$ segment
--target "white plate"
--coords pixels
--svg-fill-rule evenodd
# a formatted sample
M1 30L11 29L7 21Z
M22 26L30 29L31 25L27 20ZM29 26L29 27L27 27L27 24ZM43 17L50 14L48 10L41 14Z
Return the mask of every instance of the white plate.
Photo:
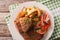
M20 4L11 14L10 21L9 26L10 27L8 27L11 33L14 40L24 40L24 39L21 35L18 30L15 26L14 21L18 14L22 9L23 7L34 6L39 7L41 9L45 10L49 13L51 22L51 26L47 32L43 37L41 40L48 40L51 36L53 32L54 28L54 19L52 14L47 7L42 4L38 2L27 2Z

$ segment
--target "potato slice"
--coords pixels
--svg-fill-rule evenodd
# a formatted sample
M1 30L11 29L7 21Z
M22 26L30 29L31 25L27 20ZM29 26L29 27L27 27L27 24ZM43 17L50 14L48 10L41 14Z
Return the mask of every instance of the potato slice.
M32 23L30 19L26 17L22 17L24 18L20 18L20 22L23 32L27 32L29 28L30 28ZM26 23L26 19L28 19L28 23Z

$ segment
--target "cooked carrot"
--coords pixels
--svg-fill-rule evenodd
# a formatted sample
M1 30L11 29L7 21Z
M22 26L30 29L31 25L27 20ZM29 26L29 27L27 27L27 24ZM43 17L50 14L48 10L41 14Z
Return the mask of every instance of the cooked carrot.
M24 16L26 13L26 11L22 12L21 12L19 16L19 18Z
M26 14L26 8L23 8L21 12L20 11L17 17L18 19Z

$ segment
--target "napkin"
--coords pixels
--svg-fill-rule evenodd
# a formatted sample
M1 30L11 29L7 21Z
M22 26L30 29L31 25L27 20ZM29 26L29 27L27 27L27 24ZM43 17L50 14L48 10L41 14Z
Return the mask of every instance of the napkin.
M53 40L60 37L60 1L58 0L50 0L52 1L48 0L36 0L36 1L41 3L46 6L47 6L47 8L51 11L53 16L54 16L54 22L55 26L54 31L52 35L49 39L49 40ZM9 7L10 12L13 12L15 8L19 6L19 4L14 4ZM6 17L6 21L9 26L9 23L10 15L9 15L7 16Z

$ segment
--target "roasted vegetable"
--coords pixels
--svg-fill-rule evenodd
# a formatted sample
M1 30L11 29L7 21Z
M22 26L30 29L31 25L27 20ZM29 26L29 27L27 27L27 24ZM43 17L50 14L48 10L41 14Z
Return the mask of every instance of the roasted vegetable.
M23 32L27 32L30 27L32 23L32 21L27 17L22 17L24 18L20 18L20 22Z

